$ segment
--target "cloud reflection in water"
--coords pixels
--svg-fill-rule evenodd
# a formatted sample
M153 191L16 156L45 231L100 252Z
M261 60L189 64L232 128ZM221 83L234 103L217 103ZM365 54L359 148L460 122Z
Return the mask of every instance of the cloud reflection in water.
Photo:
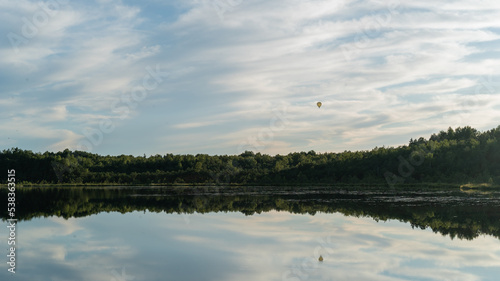
M133 212L125 214L115 213L102 213L88 217L65 220L61 218L36 219L19 223L18 272L15 276L9 276L6 265L2 264L0 280L106 280L126 281L132 280L302 280L495 280L500 274L500 241L490 236L481 236L471 241L454 239L434 233L429 230L413 229L407 224L396 221L376 222L369 218L358 218L335 214L300 215L275 211L246 217L240 213L192 214L188 225L181 215L174 214ZM324 262L317 262L320 254L324 257Z

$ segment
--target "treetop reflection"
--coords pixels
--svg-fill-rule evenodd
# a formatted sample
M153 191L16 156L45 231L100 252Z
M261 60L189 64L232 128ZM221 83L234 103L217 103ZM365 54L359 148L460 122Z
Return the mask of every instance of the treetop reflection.
M87 216L104 212L122 212L143 211L173 213L182 213L239 212L248 215L276 210L299 214L314 215L318 212L329 213L341 213L347 216L370 217L377 221L397 220L409 223L414 228L431 228L434 232L462 239L472 239L484 234L500 238L500 198L497 193L468 193L452 191L429 192L406 192L386 190L358 191L334 190L309 190L305 192L295 192L275 190L261 191L260 196L242 187L213 194L190 190L190 194L186 194L185 190L172 188L90 188L86 187L56 188L35 187L16 189L17 206L16 215L19 221L30 220L34 218L56 216L66 218ZM7 194L7 189L0 189L0 193L4 199L0 201L5 205ZM6 206L2 206L2 220L7 220Z

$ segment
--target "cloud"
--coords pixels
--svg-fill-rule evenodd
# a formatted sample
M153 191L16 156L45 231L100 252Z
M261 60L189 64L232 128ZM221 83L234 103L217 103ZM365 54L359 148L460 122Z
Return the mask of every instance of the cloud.
M174 128L184 129L189 128L195 128L209 126L215 124L215 122L195 122L191 123L187 123L175 125Z
M420 136L422 125L430 132L457 125L473 125L482 130L497 126L498 112L495 108L498 92L497 77L489 78L500 70L496 52L497 48L500 7L494 1L454 1L452 5L427 1L416 3L369 1L316 1L246 1L218 6L209 1L183 1L164 3L157 1L136 2L124 1L71 2L61 6L37 34L15 52L7 40L0 45L0 55L5 58L0 65L3 97L0 106L5 114L22 125L30 122L39 128L54 129L54 121L66 141L56 140L45 148L52 149L84 138L83 129L96 126L101 119L116 119L121 115L112 109L115 101L128 106L130 113L106 139L114 141L120 128L131 133L120 135L132 140L138 138L131 124L150 124L161 118L170 122L171 129L153 134L166 142L148 147L148 154L168 152L225 154L234 151L226 145L237 145L268 127L273 108L285 103L289 108L288 122L285 130L276 133L262 151L272 154L301 150L334 151L366 149L386 143L401 144L401 139ZM34 1L20 1L16 6L2 1L3 21L1 31L22 34L23 16L29 19L41 8ZM131 90L141 85L147 67L158 65L170 75L140 102L130 101ZM118 146L96 145L93 152L108 154L142 154L144 149L135 147L131 145ZM37 119L19 112L42 112L58 106L66 108L66 112L47 114ZM191 147L172 142L189 138L197 128L197 139L189 141ZM6 105L11 96L25 109L17 111ZM25 135L19 142L32 147L35 139ZM469 98L476 101L473 106L456 106ZM341 131L342 137L328 140L332 133ZM206 139L218 139L220 144L204 144ZM318 111L314 105L320 100L325 105ZM471 114L466 118L460 117L460 110ZM481 103L486 94L492 103ZM485 118L484 111L492 115Z

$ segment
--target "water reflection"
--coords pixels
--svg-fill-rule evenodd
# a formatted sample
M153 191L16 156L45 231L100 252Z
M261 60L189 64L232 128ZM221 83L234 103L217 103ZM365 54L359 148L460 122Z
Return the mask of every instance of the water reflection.
M498 214L498 202L491 196L465 197L461 201L447 193L445 197L461 208L442 202L447 208L437 208L436 196L424 195L425 200L407 202L401 194L395 197L387 194L338 194L306 196L216 196L143 196L153 191L142 192L140 197L126 191L107 196L105 192L95 190L91 192L75 190L51 200L38 191L34 193L39 201L37 206L21 214L25 219L18 224L18 273L11 277L4 262L0 269L0 280L113 280L117 281L136 280L342 280L496 280L500 273L500 241L496 236L495 224L491 224ZM476 235L474 240L450 239L449 235L436 235L432 229L413 229L398 216L410 217L409 213L417 221L424 222L423 218L438 218L454 229L463 229L458 222L482 218L476 224L483 228L492 227L491 233ZM380 219L392 212L397 213L395 218L377 222L375 216ZM23 204L36 200L27 193L21 195ZM381 202L399 201L396 205L386 204L382 207ZM466 217L454 221L456 214ZM311 215L313 208L322 209ZM477 208L471 208L467 202L473 203ZM345 211L326 213L334 209ZM320 255L324 258L323 262L317 261Z
M20 224L19 268L14 280L235 280L426 280L494 280L500 273L500 241L490 236L481 236L472 241L456 239L452 240L427 230L413 230L403 223L391 220L384 223L378 223L368 218L347 217L340 214L318 214L314 216L273 211L248 217L239 213L223 213L193 214L188 224L180 215L148 212L116 213L104 213L94 216L67 219L59 218L35 219ZM0 272L1 280L9 280L5 269ZM318 262L318 255L324 256L324 262Z
M435 232L463 239L473 239L484 233L500 238L500 193L496 192L471 193L452 191L401 192L387 190L353 191L318 189L298 192L292 189L283 191L272 189L262 191L263 187L253 188L260 191L235 189L222 191L217 194L188 190L190 194L184 189L168 188L72 188L39 188L17 189L17 208L16 215L18 220L28 220L39 217L58 216L65 218L83 217L104 212L121 212L144 211L174 213L180 213L187 223L192 213L231 212L240 212L246 215L251 215L274 210L300 214L314 215L318 212L329 213L340 213L361 218L367 216L379 221L394 219L409 223L414 228L430 228ZM6 190L0 188L0 196L5 198L0 204L2 218L7 219Z

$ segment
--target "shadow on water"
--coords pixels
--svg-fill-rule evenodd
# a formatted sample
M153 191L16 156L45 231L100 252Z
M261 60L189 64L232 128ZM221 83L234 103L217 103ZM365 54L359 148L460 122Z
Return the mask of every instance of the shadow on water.
M500 192L425 191L365 190L335 190L324 188L311 188L300 190L296 188L242 187L218 189L214 191L201 188L149 187L135 187L131 188L115 187L33 187L31 188L17 188L16 193L16 218L21 221L39 217L57 216L65 218L89 216L103 212L118 212L125 213L137 211L176 213L240 212L246 215L251 215L274 210L300 214L314 215L318 212L327 213L341 213L348 216L361 217L370 217L377 221L396 220L408 223L414 228L431 228L434 232L462 239L473 239L484 234L500 238ZM0 189L2 220L7 220L7 189Z

